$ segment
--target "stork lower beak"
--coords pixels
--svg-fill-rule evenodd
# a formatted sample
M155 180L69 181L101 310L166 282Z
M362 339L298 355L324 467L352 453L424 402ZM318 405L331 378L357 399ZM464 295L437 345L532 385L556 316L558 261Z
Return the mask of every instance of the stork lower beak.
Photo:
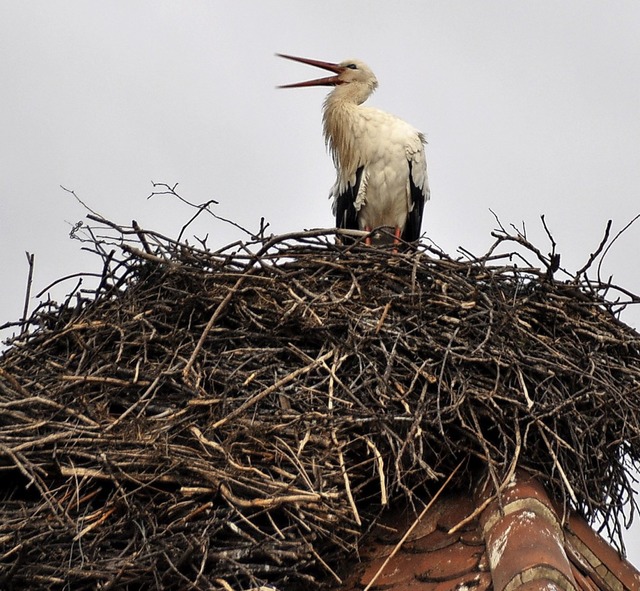
M278 88L293 88L315 86L335 86L342 83L342 80L338 77L347 68L338 64L299 57L277 53L276 55L283 58L317 67L334 72L337 76L332 76L296 83L278 86Z

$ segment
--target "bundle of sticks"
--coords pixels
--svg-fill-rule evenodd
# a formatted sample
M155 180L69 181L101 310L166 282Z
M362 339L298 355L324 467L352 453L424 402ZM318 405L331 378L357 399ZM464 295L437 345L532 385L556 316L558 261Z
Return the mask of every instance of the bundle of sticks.
M304 585L314 590L340 578L340 565L384 510L400 498L417 505L462 462L453 486L464 487L472 471L488 470L499 483L518 465L540 477L558 500L620 533L632 491L630 468L640 457L640 336L618 319L619 308L635 297L581 274L559 281L553 275L558 265L513 264L514 252L452 258L433 246L419 245L406 250L365 247L357 238L342 246L335 230L309 231L234 244L213 252L139 229L96 218L89 245L102 259L102 272L92 288L77 289L60 305L47 300L36 309L2 355L0 367L0 540L0 578L5 584L37 587L198 589ZM496 243L516 242L528 249L523 237L502 234Z

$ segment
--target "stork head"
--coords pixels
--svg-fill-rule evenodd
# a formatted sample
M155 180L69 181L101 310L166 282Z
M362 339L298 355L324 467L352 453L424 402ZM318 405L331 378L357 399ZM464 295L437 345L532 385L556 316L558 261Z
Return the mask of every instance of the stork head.
M276 54L281 57L321 68L333 72L335 75L292 84L282 85L278 88L293 88L313 86L336 86L334 93L338 96L350 97L357 103L364 102L377 87L378 82L372 70L361 61L352 59L337 63L333 63L281 54Z

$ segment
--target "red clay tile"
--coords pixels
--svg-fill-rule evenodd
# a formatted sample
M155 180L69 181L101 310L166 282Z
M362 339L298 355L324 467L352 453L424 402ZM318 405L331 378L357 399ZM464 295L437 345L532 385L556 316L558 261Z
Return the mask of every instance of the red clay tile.
M487 546L489 559L494 577L494 584L498 590L506 585L522 571L535 569L541 566L554 569L563 574L569 581L573 578L566 575L571 572L570 565L564 552L559 531L544 519L537 516L534 512L528 510L515 513L506 516L496 523L487 536Z
M473 528L461 534L460 539L462 543L473 546L485 546L485 541L481 531L479 523L476 521L472 521Z
M477 570L478 562L482 551L477 548L464 545L460 543L457 543L447 547L425 555L429 560L429 568L415 571L417 578L422 581L442 581L451 580Z
M451 495L436 503L432 510L415 528L408 540L389 563L371 589L389 591L585 591L640 591L640 573L619 555L580 518L570 517L568 526L563 527L553 504L538 481L519 471L517 477L505 490L499 504L495 499L486 507L479 519L472 521L452 534L447 531L472 513L485 497L481 494L474 500L467 495ZM342 589L347 590L362 590L370 581L384 561L416 518L409 513L390 515L388 523L398 531L384 530L382 536L372 535L363 545L361 554L362 564Z
M431 562L428 554L414 554L398 553L394 557L387 565L384 570L375 582L376 586L394 585L414 580L416 573L423 572L430 568ZM360 584L364 586L368 585L386 559L379 558L374 560L367 565L364 572L360 578Z
M492 583L490 575L487 573L469 573L455 579L438 583L433 587L433 591L486 591L492 588Z
M456 526L472 514L476 507L471 495L467 496L458 496L454 499L448 499L449 503L446 511L443 511L438 520L438 526L447 531ZM467 524L457 530L461 532L472 530L475 524Z
M360 549L360 562L370 562L375 559L380 558L385 558L390 555L396 545L369 543Z
M376 533L376 539L381 542L395 545L404 535L409 528L414 527L408 539L411 540L429 535L437 529L437 522L443 510L442 506L436 506L418 521L418 514L412 511L408 510L392 512L381 520L382 526Z
M567 529L567 541L571 551L578 553L590 566L595 572L594 578L603 589L614 588L618 583L625 589L640 590L640 572L625 560L590 527L583 518L575 515L570 517Z
M600 589L592 579L582 574L577 568L573 568L573 574L576 581L580 590L581 591L598 591Z
M486 550L486 545L482 548L483 552L478 563L478 568L479 572L490 572L490 566L488 556Z
M407 552L433 552L457 543L459 536L455 535L451 535L439 529L424 537L420 538L414 538L410 541L405 542L402 549Z
M479 575L478 564L483 548L476 546L470 546L453 541L446 546L433 550L427 550L423 548L419 552L414 545L413 552L403 547L387 565L382 573L376 580L375 585L385 586L393 585L395 591L398 584L408 584L413 580L425 583L438 583L458 579L470 573ZM369 563L360 579L360 584L365 586L370 582L384 562L385 558L377 558ZM466 576L466 580L471 580L474 576Z
M559 589L575 589L576 585L570 564L564 550L564 538L558 518L552 508L552 504L541 485L526 474L518 472L512 484L507 486L500 500L493 500L484 511L480 519L487 542L487 551L495 590L512 589L530 580L538 580L542 585L545 580L554 580ZM492 491L484 489L481 494L479 502Z

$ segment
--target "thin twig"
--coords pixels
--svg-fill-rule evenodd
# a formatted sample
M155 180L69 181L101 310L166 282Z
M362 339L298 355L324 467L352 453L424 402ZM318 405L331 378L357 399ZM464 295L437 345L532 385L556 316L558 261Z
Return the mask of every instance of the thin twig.
M35 255L31 253L25 252L27 259L29 268L23 310L21 321L24 323L22 329L23 333L26 329L26 321L28 317L28 312L32 286L33 278L34 267L34 263Z
M640 214L637 214L621 229L609 243L603 253L598 265L597 269L597 273L598 281L601 282L601 267L606 256L608 252L621 235L639 219L640 219Z
M215 423L211 427L213 430L219 428L237 416L245 412L250 407L256 404L265 397L281 388L294 380L301 375L313 370L335 354L331 350L313 361L313 362L303 367L298 368L285 376L267 388L247 400L237 408Z
M611 219L607 221L605 229L604 235L600 243L596 249L589 257L589 258L583 267L580 268L575 274L574 283L577 283L590 267L595 260L608 242L611 227L612 223Z

